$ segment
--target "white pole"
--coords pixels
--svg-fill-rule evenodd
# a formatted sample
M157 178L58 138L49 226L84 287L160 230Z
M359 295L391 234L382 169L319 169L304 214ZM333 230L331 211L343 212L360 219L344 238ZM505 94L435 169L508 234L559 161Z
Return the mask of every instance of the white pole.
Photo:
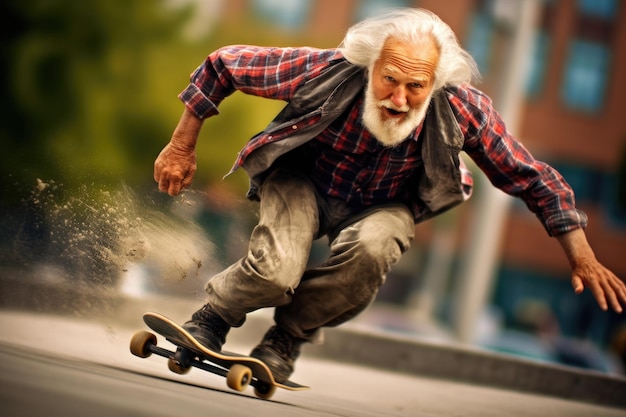
M474 220L470 228L468 246L458 275L453 316L453 326L460 341L464 343L472 343L476 340L479 320L484 310L491 292L497 268L503 229L512 198L493 187L485 180L480 182L485 186L476 195L478 201L475 207ZM517 3L519 14L513 38L510 61L503 82L502 94L497 101L500 114L507 125L508 131L515 135L518 131L520 113L523 97L526 74L526 65L532 45L535 23L539 4L539 0L522 0Z

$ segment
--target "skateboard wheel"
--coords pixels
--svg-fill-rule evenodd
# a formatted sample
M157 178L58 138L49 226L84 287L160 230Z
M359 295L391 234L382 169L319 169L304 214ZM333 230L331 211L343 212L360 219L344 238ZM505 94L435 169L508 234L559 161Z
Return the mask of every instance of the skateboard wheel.
M239 364L235 364L230 367L227 376L227 383L228 387L234 390L239 391L244 391L249 384L252 378L252 373L251 369L246 366Z
M263 399L267 399L271 398L274 394L277 388L273 385L265 383L260 383L255 386L254 391L256 396Z
M155 346L157 344L157 340L155 335L149 332L145 331L139 331L133 335L130 344L130 350L133 355L143 358L149 357L152 353L150 349L151 346Z
M191 367L182 365L182 364L177 361L173 359L169 359L168 362L168 369L173 372L182 375L189 373L191 369Z

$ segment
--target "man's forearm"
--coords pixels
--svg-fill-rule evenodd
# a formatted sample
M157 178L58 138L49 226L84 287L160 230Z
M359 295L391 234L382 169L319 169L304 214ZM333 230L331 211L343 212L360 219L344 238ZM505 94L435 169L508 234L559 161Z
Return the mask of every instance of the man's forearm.
M191 111L186 107L173 133L171 140L171 145L179 149L186 151L191 151L195 149L197 141L203 122L203 120L199 118Z
M595 255L587 240L586 235L583 229L579 228L567 233L557 236L557 238L565 253L572 268L575 269L582 261L595 259Z

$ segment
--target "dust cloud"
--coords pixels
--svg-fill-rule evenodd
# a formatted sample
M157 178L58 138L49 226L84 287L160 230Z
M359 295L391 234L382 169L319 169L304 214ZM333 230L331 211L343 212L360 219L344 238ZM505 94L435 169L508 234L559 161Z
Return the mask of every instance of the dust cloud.
M174 286L194 278L192 286L201 288L200 278L204 282L204 275L214 264L214 246L203 229L192 219L196 204L187 197L180 198L164 210L163 204L151 203L139 198L127 185L114 190L104 190L86 185L70 193L54 181L37 180L29 198L29 205L33 208L35 228L42 237L42 248L36 249L46 256L41 257L43 263L60 268L66 279L100 285L112 285L134 294L156 289L160 286Z

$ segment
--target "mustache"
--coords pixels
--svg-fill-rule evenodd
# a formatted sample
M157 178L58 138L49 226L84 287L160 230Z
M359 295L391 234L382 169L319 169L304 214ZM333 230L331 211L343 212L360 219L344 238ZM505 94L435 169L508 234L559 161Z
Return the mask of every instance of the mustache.
M395 106L390 99L379 100L378 105L380 107L384 107L392 110L398 112L408 113L410 111L410 107L407 102L406 104L400 107Z

